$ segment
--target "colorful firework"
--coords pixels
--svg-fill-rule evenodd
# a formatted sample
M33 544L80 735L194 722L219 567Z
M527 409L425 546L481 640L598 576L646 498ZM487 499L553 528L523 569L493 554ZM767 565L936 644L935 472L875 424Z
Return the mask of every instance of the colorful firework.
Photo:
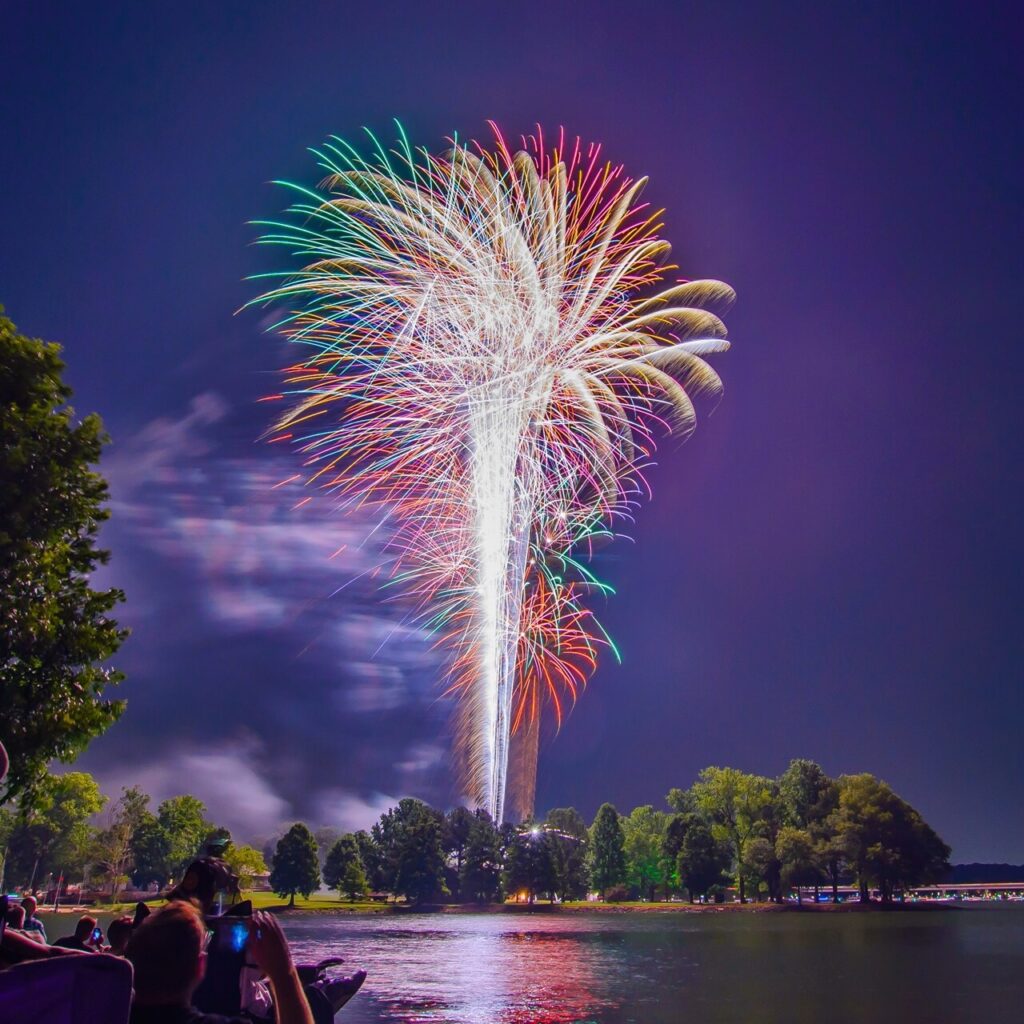
M609 640L583 601L589 592L607 589L585 567L594 544L631 510L644 489L642 474L661 428L688 435L695 423L692 392L721 386L702 356L729 348L723 322L702 306L732 301L732 289L716 280L667 284L669 244L659 236L661 215L639 200L643 184L601 158L600 147L561 136L550 146L538 129L515 153L494 125L492 146L453 141L443 156L412 149L399 126L400 143L390 152L373 139L369 157L335 137L316 154L327 176L315 190L282 182L299 194L288 223L267 223L263 242L287 247L305 266L286 273L260 300L290 307L274 327L312 352L288 370L278 435L299 445L310 482L336 492L343 504L378 507L394 527L392 578L451 652L450 690L459 697L457 744L467 796L500 820L505 816L511 736L531 730L534 773L537 721L546 703L560 721L566 701L575 701Z

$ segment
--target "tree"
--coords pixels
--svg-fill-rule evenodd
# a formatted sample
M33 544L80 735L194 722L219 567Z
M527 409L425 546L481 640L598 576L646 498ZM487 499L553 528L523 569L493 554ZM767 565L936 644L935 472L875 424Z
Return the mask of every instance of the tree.
M756 834L747 842L741 867L743 876L749 881L764 883L767 890L768 899L773 902L781 902L781 864L776 855L774 837L764 834ZM759 887L755 892L755 899L759 899Z
M684 790L674 787L669 792L667 796L666 801L671 809L677 814L682 815L693 813L696 809L694 796L692 790Z
M746 844L757 835L756 828L764 813L771 805L773 797L773 785L771 780L747 774L731 768L709 767L701 771L699 778L692 788L694 804L698 811L711 825L713 837L728 844L735 863L741 902L746 902L745 884L747 871Z
M150 797L137 786L122 787L122 794L118 802L117 818L126 823L133 832L152 816L149 811Z
M442 846L443 818L438 812L419 801L403 799L399 806L406 805L398 819L393 841L394 893L414 902L429 901L447 893L445 882L445 856Z
M376 871L375 887L382 888L412 900L430 899L447 892L445 881L446 860L442 844L444 817L440 812L413 798L403 798L397 805L385 812L370 831L380 861Z
M838 836L846 851L848 861L856 869L862 902L868 902L871 886L878 887L883 902L891 902L895 889L940 878L949 869L948 858L951 850L926 823L917 811L893 792L887 784L866 773L839 778L839 805L834 820Z
M386 888L383 877L383 857L379 847L370 833L361 830L354 833L353 837L357 845L361 862L371 890L375 892L380 892Z
M705 896L710 887L721 883L730 862L730 854L713 836L710 826L696 815L688 815L689 820L680 842L676 863L676 869L681 885L686 887L691 904L696 896Z
M139 823L132 836L132 856L134 867L132 878L135 885L145 887L153 883L162 889L171 879L172 840L167 831L157 818L150 814Z
M37 782L31 803L20 804L9 839L6 868L7 882L31 887L52 873L63 871L67 875L73 873L83 875L93 850L94 831L89 820L103 809L106 800L92 776L82 772L69 772L61 776L47 775Z
M838 831L838 807L823 820L812 825L810 831L814 844L815 859L821 867L824 875L831 884L833 903L839 903L838 887L842 874L846 867L847 846L844 838Z
M0 709L0 739L11 757L8 777L0 786L0 802L22 795L27 809L34 787L44 779L47 763L55 758L68 763L122 714L124 701L107 699L105 691L124 677L104 662L116 652L127 633L108 614L124 596L119 589L93 590L89 584L92 571L108 560L108 553L96 547L98 530L106 517L107 484L93 468L107 439L98 416L92 415L75 424L59 346L19 335L10 320L0 315Z
M358 898L366 895L368 888L367 878L361 864L357 859L348 864L338 887L340 891L349 897L350 902L354 902Z
M449 811L444 820L442 845L448 860L447 883L452 895L458 898L465 852L474 823L474 814L462 805Z
M188 794L172 797L162 802L158 807L157 820L167 837L168 847L166 870L169 877L177 879L181 877L190 862L202 851L205 839L213 830L213 825L206 819L206 806L197 798Z
M499 834L489 814L481 808L474 813L472 826L464 852L460 882L460 892L463 899L473 902L492 902L499 899L501 890L501 859L499 845Z
M557 808L550 811L545 820L545 828L551 853L555 890L563 900L582 900L589 890L589 875L587 867L588 833L585 821L575 808Z
M817 857L814 840L808 831L791 826L784 826L779 832L776 842L776 855L781 867L781 879L784 887L796 887L798 903L802 903L801 885L817 885L821 878L821 872Z
M250 890L254 884L255 876L267 874L267 866L261 852L250 845L231 846L225 852L223 858L234 874L238 876L240 889Z
M624 835L618 812L611 804L605 803L599 809L591 826L589 848L591 882L602 897L610 886L626 882L626 861L624 849Z
M145 802L140 799L143 794L134 786L130 791L124 788L122 796L115 807L108 827L97 832L93 844L91 857L104 882L109 883L111 903L116 901L118 890L129 881L129 874L133 865L133 838L135 825L139 815L145 813Z
M834 784L817 763L806 759L793 759L778 780L778 789L784 823L799 829L805 829L828 814L834 804Z
M546 832L539 826L526 824L520 832L506 853L504 876L505 891L511 894L525 893L530 904L543 893L551 893L555 885L555 874L552 856L552 849Z
M785 820L783 807L779 796L778 783L773 780L765 779L770 796L764 803L753 826L752 837L748 843L744 858L748 877L764 884L769 900L778 903L783 902L782 866L776 852L776 840Z
M667 823L667 814L657 811L649 804L633 809L628 817L621 819L627 868L627 882L649 901L654 901L656 889L668 881L663 854L663 844Z
M348 892L353 900L352 890L345 887L349 885L356 886L356 895L364 895L368 888L367 881L359 856L359 848L354 835L348 834L338 838L329 851L324 862L324 882L329 888L338 890L340 894ZM354 865L357 871L349 871Z
M274 853L270 876L270 885L276 895L289 897L289 907L294 907L296 892L307 898L320 886L320 876L318 854L315 838L306 825L296 822L278 842Z

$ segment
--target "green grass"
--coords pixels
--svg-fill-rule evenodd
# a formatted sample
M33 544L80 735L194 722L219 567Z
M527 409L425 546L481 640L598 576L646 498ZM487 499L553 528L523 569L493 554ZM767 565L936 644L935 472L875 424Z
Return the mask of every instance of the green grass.
M379 912L385 909L385 904L367 901L350 902L347 898L340 899L335 892L329 893L315 893L308 899L300 895L296 896L294 910L311 911L334 910L364 912ZM281 910L288 910L288 900L271 892L261 891L255 892L243 891L242 898L251 900L254 909ZM134 914L136 903L132 902L104 903L93 904L79 912L112 917L122 914ZM162 906L164 902L163 897L152 897L144 901L152 907ZM42 908L39 914L48 914L54 918L58 916ZM65 909L58 917L65 918L70 916Z
M299 894L295 899L295 910L308 910L321 911L325 910L365 912L379 912L385 909L385 904L367 901L350 902L347 898L341 899L337 893L315 893L307 899ZM271 892L259 892L243 893L244 897L252 900L254 909L288 910L288 901Z

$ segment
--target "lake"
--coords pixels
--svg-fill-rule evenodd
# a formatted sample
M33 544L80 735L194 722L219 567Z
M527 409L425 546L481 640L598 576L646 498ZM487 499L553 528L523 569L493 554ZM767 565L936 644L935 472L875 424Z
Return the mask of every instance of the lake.
M1024 906L977 905L961 909L887 913L519 913L353 917L322 915L285 917L287 932L301 960L344 955L347 969L363 966L370 974L362 990L336 1019L347 1023L434 1022L441 1024L787 1024L979 1024L1024 1021Z

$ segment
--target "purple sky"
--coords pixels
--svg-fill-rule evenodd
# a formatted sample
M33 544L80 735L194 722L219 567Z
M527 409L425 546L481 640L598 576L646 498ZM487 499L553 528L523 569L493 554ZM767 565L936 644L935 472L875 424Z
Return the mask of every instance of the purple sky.
M436 700L437 665L424 641L360 574L375 553L368 522L338 520L316 502L292 513L297 494L268 487L294 469L288 452L256 444L282 352L254 314L232 315L255 291L243 278L268 266L246 221L277 214L287 199L271 178L317 179L307 146L401 118L414 141L436 147L449 132L481 136L490 117L512 136L539 122L603 142L610 157L651 178L647 198L668 208L667 230L683 275L727 279L740 295L728 319L734 350L716 361L727 392L687 445L664 444L633 537L602 554L598 569L619 591L599 613L625 655L622 667L607 659L560 735L542 746L538 806L654 803L712 762L776 775L793 755L815 757L831 773L872 770L922 810L962 859L1024 861L1021 479L1022 301L1022 30L1011 5L821 5L545 4L485 14L484 5L199 3L99 5L31 3L5 12L0 107L5 146L0 192L0 301L23 330L64 344L78 409L100 411L114 439L105 463L114 494L109 579L127 590L126 715L81 761L110 787L140 781L158 795L194 790L240 834L265 834L294 814L315 825L364 826L390 799L407 794L448 802L446 708Z

